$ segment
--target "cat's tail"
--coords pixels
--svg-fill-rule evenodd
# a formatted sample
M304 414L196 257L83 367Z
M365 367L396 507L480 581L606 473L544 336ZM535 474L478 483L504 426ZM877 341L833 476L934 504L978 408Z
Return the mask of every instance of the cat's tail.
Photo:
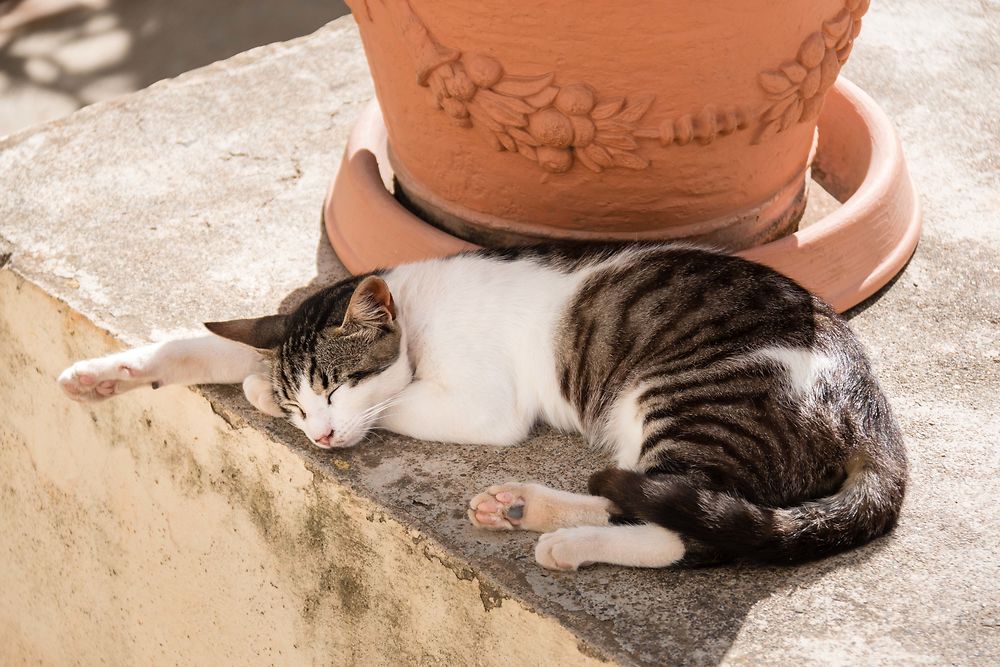
M893 460L879 462L860 454L849 468L847 476L840 489L832 495L784 508L763 507L731 493L708 489L681 475L651 475L613 468L594 473L590 481L590 493L606 497L618 506L623 517L658 524L694 540L725 558L744 556L767 561L791 563L818 558L861 545L891 530L896 523L905 488L905 463Z

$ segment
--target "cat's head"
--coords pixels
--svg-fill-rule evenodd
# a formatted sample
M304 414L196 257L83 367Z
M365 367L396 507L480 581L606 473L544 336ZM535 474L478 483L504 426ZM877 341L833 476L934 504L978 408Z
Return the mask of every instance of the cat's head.
M290 314L205 324L213 333L256 348L269 359L271 372L270 393L254 400L257 407L272 415L285 417L320 448L345 448L357 444L391 405L392 400L412 379L403 332L396 318L396 308L387 284L377 276L349 279L325 289L309 298Z

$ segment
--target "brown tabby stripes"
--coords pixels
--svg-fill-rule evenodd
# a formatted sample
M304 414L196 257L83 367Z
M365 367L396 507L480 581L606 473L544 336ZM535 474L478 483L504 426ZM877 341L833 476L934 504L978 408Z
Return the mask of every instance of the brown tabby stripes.
M307 298L290 316L286 328L287 333L276 357L275 379L278 396L285 402L292 401L298 389L299 378L305 375L316 385L326 389L331 383L330 374L336 374L338 359L325 358L318 343L326 329L340 325L353 292L364 276L356 276L325 288Z
M638 472L611 468L593 475L591 490L614 501L621 511L618 521L651 521L681 533L688 544L687 562L716 562L743 555L786 561L809 559L865 542L889 530L895 523L905 486L906 466L900 433L860 346L840 316L795 283L765 267L744 260L686 247L631 246L631 253L592 272L566 311L558 337L558 374L563 395L575 406L587 432L596 436L608 421L610 411L621 396L641 386L636 405L644 428ZM771 348L817 351L833 360L828 374L807 397L795 397L788 387L788 368L769 357L752 353ZM575 246L487 251L502 260L534 257L567 272L594 265L616 254L613 246Z

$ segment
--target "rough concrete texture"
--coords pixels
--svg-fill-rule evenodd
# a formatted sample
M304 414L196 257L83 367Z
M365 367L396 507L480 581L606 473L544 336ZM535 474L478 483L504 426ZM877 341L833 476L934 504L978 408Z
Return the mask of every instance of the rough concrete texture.
M220 3L193 0L21 0L6 14L4 1L0 1L0 136L40 123L60 118L83 106L138 90L155 82L268 43L287 40L311 32L349 10L338 0L238 0Z
M252 412L235 389L135 393L89 409L58 402L47 386L62 360L99 351L94 344L60 349L43 365L44 345L24 346L12 377L44 406L45 428L58 428L60 447L69 449L81 428L138 461L163 440L135 436L149 417L177 457L198 456L198 442L184 442L180 421L204 428L206 402L233 426L215 425L213 457L226 454L246 468L250 457L314 474L351 503L371 503L388 520L418 532L479 584L464 591L490 617L515 605L557 620L580 638L583 652L627 664L994 664L1000 661L1000 518L996 512L1000 386L1000 287L996 94L998 14L995 6L964 0L942 8L927 0L883 1L874 5L846 73L879 100L897 123L926 212L925 239L895 284L853 312L851 321L869 347L906 432L912 467L910 487L900 526L892 536L848 554L790 569L745 565L690 571L641 571L599 566L576 573L550 573L536 566L531 555L534 536L478 533L466 524L462 508L471 494L500 479L537 480L575 491L602 461L575 438L542 431L528 442L505 450L424 443L379 433L357 450L326 455L309 449L292 428ZM114 102L93 105L63 121L11 137L0 145L0 232L12 253L8 271L38 286L31 303L54 296L84 317L37 321L39 341L65 345L47 326L89 332L85 319L132 344L190 328L199 320L265 313L297 302L308 290L342 272L321 234L320 207L352 119L372 91L351 19L342 19L311 37L253 51ZM155 646L156 625L123 622L139 615L132 597L101 607L75 571L45 559L46 545L133 544L156 487L154 474L123 486L114 467L92 463L77 474L92 495L122 493L122 501L93 506L108 515L103 526L55 523L71 503L37 492L4 506L46 520L44 540L6 509L3 520L16 527L6 563L40 563L3 576L31 579L0 598L1 627L31 647L33 621L71 644L75 609L108 611L87 637L99 651L119 632ZM267 516L245 522L247 540L271 552L256 584L284 587L273 595L295 596L291 583L267 577L285 567L298 533L286 528L271 533ZM46 468L67 464L38 426L25 425L24 445L5 429L1 464L23 476L45 476L23 460L22 448L31 446ZM344 587L409 570L412 564L376 552L362 566L341 574ZM287 641L283 628L308 626L304 607L293 620L265 631L235 623L225 630L272 647ZM249 517L256 505L244 494L268 473L266 468L232 482L231 513ZM472 652L450 653L460 662L501 662L494 643L484 636ZM227 573L245 565L223 549L197 563ZM142 563L143 583L171 580L171 569L156 560ZM369 653L388 661L397 647L358 630L356 642L375 642ZM108 568L137 568L128 550L105 550ZM73 602L35 616L30 602L41 595ZM278 471L268 483L287 497L286 512L306 494L281 488ZM225 590L224 584L201 577L206 606ZM329 504L329 539L340 545L337 502ZM175 656L185 656L183 633L162 636ZM348 613L331 603L330 622L341 623ZM568 663L584 659L574 646L560 658ZM193 530L190 541L210 544L212 536ZM31 482L4 482L6 488L31 488ZM212 501L195 496L197 512ZM482 636L498 629L466 628ZM350 660L333 651L330 662Z

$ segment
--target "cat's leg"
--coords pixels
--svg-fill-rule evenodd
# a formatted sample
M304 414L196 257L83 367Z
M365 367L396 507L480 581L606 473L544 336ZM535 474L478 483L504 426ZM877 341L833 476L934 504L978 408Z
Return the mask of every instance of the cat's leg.
M266 375L268 371L264 356L253 348L213 335L169 341L135 348L103 357L80 361L63 371L58 380L67 395L74 400L83 401L99 400L143 386L161 387L170 384L190 385L215 383L224 384L240 383L252 375Z
M608 526L610 515L617 510L608 499L598 496L571 493L536 484L509 483L489 487L486 491L477 495L470 501L469 518L474 526L494 530L510 530L517 529L541 532L547 532L565 527L584 526Z
M479 389L465 387L461 390L452 390L429 380L416 380L396 396L379 421L379 425L395 433L423 440L499 446L510 445L521 441L527 436L535 417L517 413L513 399L486 381Z
M640 524L597 527L590 526L559 529L540 536L535 549L536 561L545 568L559 570L575 570L583 566L599 563L636 567L659 568L669 566L681 560L685 554L685 546L679 534L655 524Z

